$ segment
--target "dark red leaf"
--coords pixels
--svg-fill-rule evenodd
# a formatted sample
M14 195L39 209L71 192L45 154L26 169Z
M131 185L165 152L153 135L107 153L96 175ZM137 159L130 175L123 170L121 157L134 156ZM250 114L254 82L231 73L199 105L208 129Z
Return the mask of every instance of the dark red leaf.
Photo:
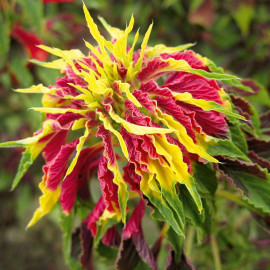
M249 96L256 95L259 91L261 88L259 84L257 84L255 80L251 79L244 79L246 80L241 80L241 83L245 86L249 87L252 91L253 92L249 92L245 91L233 86L227 86L226 88L234 91L242 96Z
M166 270L195 270L195 268L189 260L185 255L186 254L182 253L181 259L179 262L175 262L175 256L174 252L172 248L170 248L170 249L166 265Z
M255 162L261 166L268 169L270 172L270 161L269 161L266 159L259 156L253 151L249 151L248 156L249 154L249 157L253 160L251 161Z
M265 113L260 116L261 126L262 129L269 129L266 131L262 131L264 134L269 135L270 135L270 129L269 131L270 125L270 111L269 111Z
M267 175L265 171L256 164L251 162L242 161L237 159L230 159L232 158L218 156L217 159L218 157L219 162L220 162L218 166L227 170L235 171L239 172L243 172L248 174L253 175L257 177L265 180L267 179Z
M89 230L86 222L83 222L81 225L81 240L82 250L82 254L80 258L81 263L84 269L89 270L94 270L93 259L93 237L90 230Z
M260 139L253 137L252 138L248 138L247 141L249 150L253 151L260 156L265 157L267 157L266 158L270 156L270 141L268 141Z
M105 205L103 197L101 196L99 200L96 204L89 216L86 219L87 227L91 232L93 237L95 236L97 232L97 228L96 223L98 220L100 216L101 216L105 209Z
M121 240L121 238L118 231L117 230L116 226L112 226L114 227L108 228L106 232L102 239L102 243L108 246L112 246L119 247Z
M243 98L234 96L235 95L230 95L232 101L235 106L235 108L238 112L248 120L250 120L253 114L251 110L250 104L245 100Z
M131 269L135 268L140 258L145 262L153 269L157 269L157 267L153 254L149 248L144 238L142 229L141 222L144 212L144 208L145 208L143 199L141 200L134 210L122 234L122 237L116 263L118 270L127 269Z

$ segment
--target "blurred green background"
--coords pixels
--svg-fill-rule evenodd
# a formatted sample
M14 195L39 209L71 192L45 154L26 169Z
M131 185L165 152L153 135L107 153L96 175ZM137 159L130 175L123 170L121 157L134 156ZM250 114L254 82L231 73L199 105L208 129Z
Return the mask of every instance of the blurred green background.
M96 20L98 15L104 17L111 25L124 28L132 13L134 15L136 28L140 28L140 33L144 33L150 23L154 20L154 26L149 45L161 43L171 46L187 43L196 43L193 50L211 59L218 65L222 66L228 71L244 78L253 78L264 87L260 94L252 98L253 104L259 103L269 108L270 68L270 0L164 0L121 0L83 0ZM42 61L50 59L48 55L35 47L35 45L42 44L63 49L79 48L86 53L83 40L92 41L84 20L81 0L0 0L0 141L29 137L39 127L40 115L27 109L40 104L40 95L24 95L16 93L12 89L29 87L33 84L52 84L59 75L57 71L38 67L29 62L30 57ZM42 177L42 156L25 176L18 188L10 193L11 183L16 171L22 149L0 149L0 155L0 269L20 269L25 270L46 269L67 269L63 261L61 247L61 233L52 215L42 220L32 229L25 231L25 227L38 203L39 192L37 187ZM232 211L225 211L217 217L217 222L225 222L218 233L222 236L221 250L226 256L221 258L227 262L225 269L269 269L269 249L261 252L259 247L254 244L259 234L255 223L245 223L250 220L246 211L239 213L236 208ZM201 249L193 250L200 269L212 269L211 255L207 244ZM97 264L96 269L107 269L105 262ZM227 218L233 221L231 227L225 224ZM161 252L161 265L166 259ZM106 35L105 31L101 30L102 34ZM220 207L227 207L221 203ZM203 258L199 255L203 251Z

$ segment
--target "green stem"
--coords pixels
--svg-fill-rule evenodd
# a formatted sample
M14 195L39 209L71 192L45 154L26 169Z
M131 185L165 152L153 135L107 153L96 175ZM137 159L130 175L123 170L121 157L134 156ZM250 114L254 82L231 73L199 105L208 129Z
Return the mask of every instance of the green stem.
M194 227L193 226L189 226L187 232L187 236L185 242L185 253L188 258L190 258L192 249L193 242L195 231Z
M216 239L214 234L211 234L210 236L211 248L214 260L215 270L222 270L222 266L220 258L219 251Z

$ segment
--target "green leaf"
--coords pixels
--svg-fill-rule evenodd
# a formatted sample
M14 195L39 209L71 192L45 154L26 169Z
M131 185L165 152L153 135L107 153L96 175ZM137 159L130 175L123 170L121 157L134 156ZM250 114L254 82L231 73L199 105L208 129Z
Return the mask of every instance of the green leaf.
M19 165L18 170L12 184L12 188L10 189L14 190L21 180L22 178L25 174L29 168L33 163L35 159L35 158L31 153L29 149L26 149L23 154Z
M16 141L12 141L8 142L0 143L0 148L21 147L26 147L26 149L23 153L20 162L17 173L13 181L12 186L12 190L18 185L22 178L29 168L33 163L39 154L42 150L42 148L46 145L43 145L43 147L35 149L33 146L38 140L39 138L38 136L35 136Z
M181 186L180 191L179 197L180 197L183 204L185 216L191 223L193 225L196 227L201 227L199 228L205 229L204 226L204 221L205 217L204 215L204 211L200 212L202 213L199 212L197 207L185 186Z
M251 118L253 126L255 130L256 134L260 136L261 134L261 124L259 116L257 111L250 103L250 109L252 113Z
M218 139L214 138L214 142L216 143L210 145L207 149L207 153L213 156L220 156L220 155L229 157L234 158L240 158L240 159L248 161L249 160L243 152L233 144L233 142L227 139Z
M224 73L225 72L221 73L211 72L212 73L199 69L192 69L192 73L196 74L203 77L210 79L219 80L226 80L227 83L227 80L237 80L239 79L235 76Z
M216 172L207 164L198 163L194 163L192 166L193 175L198 191L203 195L207 195L211 197L215 194L217 187L218 183L217 182Z
M147 193L145 191L145 194L157 210L156 209L154 213L152 213L152 217L158 220L162 219L167 221L169 225L173 228L178 235L184 235L184 232L181 224L179 224L179 220L175 216L174 210L170 207L164 198L162 198L159 194L149 193L151 192Z
M252 20L254 8L253 6L245 3L240 3L237 9L233 10L232 15L236 22L240 30L243 37L246 38L249 32L251 20Z
M218 164L218 168L227 180L236 188L240 191L243 196L243 199L247 201L247 203L256 208L264 213L270 213L270 176L266 169L262 169L259 165L255 164L255 163L242 161L235 159L224 158L220 164Z
M36 1L30 0L18 0L19 3L22 7L24 11L24 14L31 24L37 28L38 33L42 33L43 15L43 5L41 0L34 0Z
M253 175L251 175L244 173L238 172L234 172L229 175L238 186L242 185L244 188L240 189L242 190L243 198L251 205L258 209L263 211L265 213L270 214L270 178L268 174L268 180L263 180Z
M149 270L153 269L149 266L140 258L138 263L134 269L135 270Z
M231 85L240 89L244 91L250 92L253 93L253 90L249 87L244 85L235 77L225 81L226 84ZM208 61L207 65L209 69L213 72L220 74L226 74L223 69L224 68L218 67L216 66L214 62L208 59Z
M116 218L109 218L111 219L102 220L101 222L100 218L97 222L97 233L94 239L94 246L96 247L100 242L100 241L105 234L107 230L107 229L111 227L119 222Z
M245 154L249 153L248 152L248 148L245 137L241 129L240 128L239 123L234 124L236 125L229 126L230 131L233 144Z
M105 245L101 242L100 241L96 249L99 254L103 257L104 257L109 260L115 260L118 252L118 249L114 247L110 247L106 245Z
M73 270L80 270L81 268L79 262L71 257L72 241L72 231L74 219L74 211L73 212L72 210L68 216L62 213L61 214L60 218L60 222L59 222L63 232L63 248L64 258L67 265Z
M182 231L183 229L184 231L185 224L185 220L183 206L181 200L179 199L174 186L173 188L172 186L172 193L167 191L166 190L162 188L162 194L168 203L168 204L170 207L178 224Z
M183 237L178 235L170 225L166 233L166 237L168 241L171 245L173 248L175 252L175 255L176 261L180 261L182 254L184 239Z

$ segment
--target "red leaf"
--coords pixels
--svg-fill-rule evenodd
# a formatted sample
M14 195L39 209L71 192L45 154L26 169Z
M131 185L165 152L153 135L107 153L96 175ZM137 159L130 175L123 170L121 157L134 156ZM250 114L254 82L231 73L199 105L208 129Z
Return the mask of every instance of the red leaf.
M116 226L112 226L114 227L109 228L106 232L102 239L102 243L106 245L111 246L119 247L121 240L120 236L117 230Z
M110 211L114 211L114 207L112 203L119 208L118 197L118 186L114 183L113 182L114 176L112 172L108 169L108 161L106 157L102 156L99 163L98 170L98 179L99 179L104 201L106 208Z
M204 78L194 74L182 72L178 72L176 76L174 76L174 79L169 81L167 80L163 86L162 87L166 87L170 89L172 91L180 93L189 92L192 96L193 98L198 99L202 99L210 101L214 101L220 104L222 104L222 100L221 102L219 91L218 93L219 88L215 81Z
M104 155L113 167L114 165L115 167L116 160L113 148L113 145L111 139L111 133L107 130L105 129L103 125L99 127L97 132L96 135L98 137L102 138L104 146Z
M265 113L260 116L261 126L262 129L269 129L270 127L270 111L269 111ZM270 131L269 130L267 131L261 131L265 134L268 135L270 135Z
M150 98L148 94L140 90L137 90L135 89L132 94L141 104L143 106L148 110L153 113L155 113L155 111L156 103L152 100Z
M81 240L82 250L82 254L80 258L81 263L84 269L90 270L94 270L93 259L93 237L90 230L87 228L87 224L86 222L82 222L81 227Z
M141 223L142 218L144 214L145 205L143 200L141 200L134 210L122 234L121 244L120 245L116 263L117 269L121 270L127 269L131 269L135 268L139 260L139 257L149 265L153 269L157 269L157 267L153 254L149 248L144 238Z
M142 230L141 225L141 221L144 214L145 209L145 205L143 200L140 200L139 204L137 205L132 214L123 231L122 235L122 239L126 239L131 238L132 235Z
M170 248L170 249L166 265L166 270L195 270L195 268L189 260L185 255L186 254L182 253L181 259L179 262L175 262L174 252L172 248Z
M151 94L159 95L169 97L173 97L173 96L170 89L166 88L159 87L157 83L153 80L149 80L148 82L142 82L140 86L140 90L143 92L145 92Z
M99 200L96 204L89 216L86 219L87 224L87 228L91 231L93 237L95 236L97 232L97 228L96 223L98 220L100 216L101 216L105 209L105 205L103 197L101 196Z
M128 111L127 113L126 111L126 120L132 123L143 126L154 127L160 127L159 125L153 122L151 118L145 115L139 111L137 107L129 100L127 99L125 102L125 106Z
M61 149L62 145L65 143L68 133L69 132L64 130L57 133L49 142L44 148L44 154L46 162L49 162L55 158L58 154Z
M176 60L185 60L192 68L197 69L202 69L207 71L209 70L207 66L203 64L200 58L198 57L197 56L195 52L191 50L184 50L186 51L168 54L168 53L161 54L161 56L163 59L167 59L172 58ZM168 83L172 80L174 80L174 75L178 73L178 72L173 73L175 74L169 75L171 76L167 79L166 83Z
M219 159L220 163L218 166L234 171L243 172L248 174L253 175L257 177L262 179L267 180L267 176L265 171L261 169L258 165L251 162L242 161L242 160L233 159L226 157L227 158L218 156L218 161Z
M270 172L270 161L269 161L266 159L259 156L253 151L249 151L248 156L249 154L249 156L252 160L254 162L258 164L263 167L267 168Z
M49 189L54 190L58 187L63 176L66 170L66 166L68 162L70 157L74 151L79 141L79 139L77 139L67 144L63 145L58 153L51 161L46 164L43 168L45 174L44 176L44 180L46 183L46 185ZM47 148L48 152L50 152L51 148Z
M252 92L245 91L233 86L227 86L226 88L236 92L237 93L242 96L249 96L256 95L259 91L261 88L261 87L255 80L251 79L245 79L240 82L245 86L249 87L252 91Z
M128 162L126 166L123 167L123 173L124 171L123 177L124 181L128 183L132 191L137 191L135 192L141 193L140 188L140 186L141 176L136 173L135 171L135 167L134 163Z
M195 142L197 141L196 136L196 135L193 129L192 124L190 117L186 116L183 112L180 106L177 105L175 101L171 98L166 98L160 96L155 98L156 102L157 100L158 107L162 108L166 113L171 115L176 120L184 126L187 132L187 133L193 140Z
M249 138L247 140L249 150L253 151L263 157L264 157L268 158L270 155L270 141L268 141L260 139L253 137Z
M65 177L62 183L61 188L60 201L63 211L69 213L73 207L76 199L77 193L84 184L88 179L88 176L91 171L91 163L99 158L100 151L104 148L101 146L97 146L99 147L94 147L83 149L80 153L79 157L75 166L71 173Z
M153 78L156 78L160 76L163 72L159 72L159 69L161 69L169 66L170 64L166 62L162 61L163 60L159 57L155 57L155 58L147 62L146 66L138 73L138 79L141 81L147 81Z
M37 45L40 45L44 43L37 36L32 33L28 32L20 27L19 25L15 25L12 30L11 35L14 38L23 44L24 48L26 49L29 54L31 58L36 59L42 61L44 61L48 59L49 55L46 51L43 50L38 48Z
M194 130L195 129L201 133L205 133L209 135L214 135L221 138L226 138L227 136L228 128L224 115L218 112L212 111L205 111L200 108L196 106L179 101L175 102L182 107L182 109L185 114L190 116L192 120Z

